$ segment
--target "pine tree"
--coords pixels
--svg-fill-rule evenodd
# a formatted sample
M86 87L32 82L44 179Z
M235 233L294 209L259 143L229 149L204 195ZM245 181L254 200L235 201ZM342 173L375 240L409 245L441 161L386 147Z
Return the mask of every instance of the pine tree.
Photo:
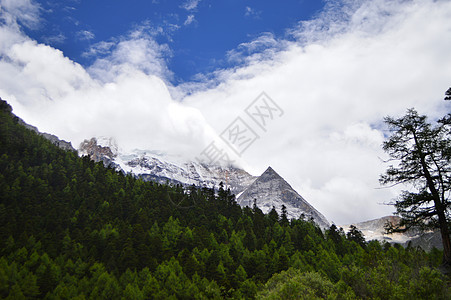
M355 242L361 246L364 247L365 245L365 239L363 234L355 225L351 225L347 234L346 235L348 240L354 241Z
M280 219L280 224L283 226L285 226L289 224L287 209L285 205L283 203L282 207Z
M440 229L444 250L444 266L451 269L451 246L449 233L450 219L450 203L448 196L451 189L451 154L451 140L450 131L442 124L433 125L427 121L427 116L419 115L415 109L409 109L406 115L397 119L390 117L385 117L385 122L388 126L391 134L383 144L383 148L390 156L390 161L395 161L397 165L390 165L386 172L382 175L380 180L382 184L410 184L413 191L404 191L400 197L394 204L398 213L402 218L400 226L387 230L396 231L406 230L412 227L428 228L436 228Z

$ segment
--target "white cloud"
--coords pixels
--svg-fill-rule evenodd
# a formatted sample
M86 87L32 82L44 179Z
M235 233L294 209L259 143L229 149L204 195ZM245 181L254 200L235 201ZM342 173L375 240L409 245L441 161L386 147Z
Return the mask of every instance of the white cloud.
M194 22L195 22L195 17L192 13L191 15L188 15L184 23L185 26L189 25Z
M196 11L199 3L202 1L200 0L188 0L184 2L180 7L186 10L190 13L185 20L183 24L185 26L187 26L195 22L196 22L195 16L192 12Z
M187 0L180 6L183 8L188 11L190 11L195 10L198 6L198 4L202 1L200 0Z
M261 14L261 11L257 11L254 9L248 6L246 6L244 16L249 17L255 18L256 19L260 18Z
M110 53L112 48L116 45L117 41L108 41L110 42L105 41L101 41L93 45L86 51L82 54L83 56L88 57L94 57L99 55L102 56L107 54Z
M80 40L91 40L95 38L95 34L92 32L88 30L81 30L76 33L77 38Z
M171 75L165 60L172 54L168 46L157 44L153 35L137 29L126 36L94 45L91 54L101 55L87 70L63 56L61 51L35 42L24 36L13 21L0 26L0 96L9 101L18 115L41 129L77 143L94 135L115 135L122 147L154 149L196 155L211 141L233 121L263 91L273 98L284 111L284 115L270 123L266 132L258 131L260 138L243 155L251 171L258 174L270 165L329 219L339 224L347 224L388 214L394 209L380 204L390 201L397 191L379 188L378 177L386 167L379 158L384 156L380 146L382 142L381 121L385 115L401 115L411 106L434 117L445 114L443 95L451 83L451 44L451 2L420 0L412 1L376 0L372 1L345 1L336 5L337 1L328 1L328 8L315 20L303 22L289 32L290 40L281 39L269 34L263 34L255 40L241 45L234 51L229 52L229 58L242 64L238 67L215 71L211 81L172 87L166 82ZM171 95L177 95L182 101L174 101Z
M40 5L31 0L0 0L0 19L4 20L8 24L12 25L18 22L27 27L33 29L39 26L40 20Z
M284 117L273 122L266 133L260 131L261 138L244 153L244 158L257 174L270 165L289 181L306 199L333 221L344 224L382 216L393 211L393 207L382 205L395 197L397 190L379 188L378 178L387 166L380 159L386 156L381 149L382 133L378 130L385 115L403 115L407 108L415 107L421 112L434 116L444 115L443 94L451 84L451 65L444 63L451 60L451 2L421 0L417 1L345 1L344 7L330 3L327 10L315 20L304 22L289 34L297 40L291 42L265 36L269 42L261 44L269 56L255 55L251 50L245 60L246 66L215 72L215 88L203 83L197 91L185 98L184 103L199 109L217 132L221 132L262 91L266 91L285 111Z
M166 60L171 54L169 47L165 44L159 44L154 40L153 36L140 29L133 30L126 36L119 39L106 42L101 42L94 45L89 51L85 53L86 56L95 55L99 57L87 71L96 78L105 82L112 81L117 77L123 74L132 74L138 71L143 72L149 75L156 75L166 80L170 78L172 74L167 67Z
M249 42L239 44L236 48L231 50L227 52L227 58L229 62L236 63L249 63L252 61L266 61L272 59L276 53L283 49L287 46L287 42L282 40L277 40L273 34L269 32L263 32L260 36L253 40Z
M164 63L167 46L157 44L150 35L135 30L127 36L111 42L97 45L95 52L102 51L103 55L88 70L64 56L61 51L38 43L24 36L16 26L2 25L0 29L0 52L0 96L11 103L15 113L31 124L37 126L40 130L58 135L62 139L70 140L76 148L83 140L92 136L114 136L123 149L159 149L177 154L183 154L193 157L205 146L205 141L213 139L211 130L198 110L172 100L164 79L171 74Z
M62 33L57 33L59 34L55 35L43 37L43 39L46 43L53 44L61 44L66 40L66 36Z

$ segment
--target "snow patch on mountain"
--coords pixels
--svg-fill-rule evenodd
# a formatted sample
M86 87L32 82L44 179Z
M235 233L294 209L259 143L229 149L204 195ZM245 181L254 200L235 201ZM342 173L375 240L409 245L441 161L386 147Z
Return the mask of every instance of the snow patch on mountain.
M99 137L86 140L80 145L80 155L88 155L96 161L103 161L105 165L113 167L126 173L131 173L144 179L165 183L202 186L213 188L218 188L221 182L235 194L240 193L254 181L256 177L241 169L231 166L226 167L215 165L209 165L199 162L185 161L181 156L171 155L157 151L149 150L134 150L131 152L125 153L120 149L112 138Z

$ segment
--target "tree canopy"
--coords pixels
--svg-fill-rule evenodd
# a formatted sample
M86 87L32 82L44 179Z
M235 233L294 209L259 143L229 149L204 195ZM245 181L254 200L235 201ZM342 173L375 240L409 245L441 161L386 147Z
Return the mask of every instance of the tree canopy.
M430 123L425 115L419 115L415 109L409 109L405 115L399 118L387 117L383 120L388 126L390 134L383 144L383 148L389 155L391 164L379 180L385 185L392 184L405 184L411 188L403 192L394 204L398 213L402 218L401 223L396 228L388 227L392 231L403 231L413 227L424 229L429 228L440 230L444 248L444 264L451 268L451 249L449 233L451 221L449 196L451 191L451 136L446 124L441 122Z

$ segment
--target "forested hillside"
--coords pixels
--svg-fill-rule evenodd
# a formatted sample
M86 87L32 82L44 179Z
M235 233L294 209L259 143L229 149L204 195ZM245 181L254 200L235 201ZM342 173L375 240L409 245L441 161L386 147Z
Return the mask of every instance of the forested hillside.
M398 299L449 299L447 280L435 268L441 263L442 253L436 249L427 254L421 250L371 242L366 244L356 227L346 235L334 225L324 233L314 223L301 219L289 221L285 215L279 216L275 210L266 215L257 207L241 209L229 191L193 187L187 191L182 187L145 182L104 167L102 163L95 163L87 157L79 158L75 152L64 151L42 137L20 125L6 102L0 102L0 298L14 299L31 298L67 299L162 299L267 298L271 299L312 298L352 299L359 298Z

